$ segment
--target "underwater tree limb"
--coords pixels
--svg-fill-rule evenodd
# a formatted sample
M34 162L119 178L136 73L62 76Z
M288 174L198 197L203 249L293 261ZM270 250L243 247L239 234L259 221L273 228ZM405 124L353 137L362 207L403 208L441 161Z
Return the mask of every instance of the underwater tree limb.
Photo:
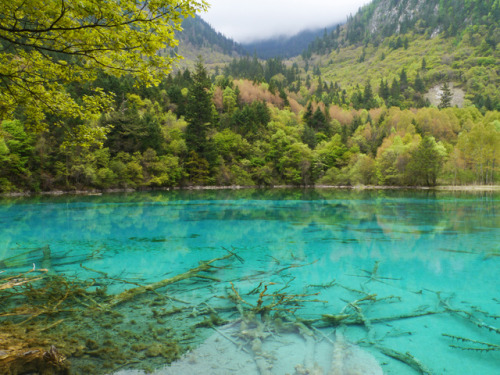
M373 343L375 336L374 329L371 320L367 318L362 309L358 304L357 301L354 302L349 305L352 306L355 310L359 318L363 323L367 331L368 339L369 343Z
M405 363L419 372L424 375L431 375L430 371L419 361L412 355L408 352L402 353L396 351L382 346L375 342L375 334L373 325L371 320L367 318L362 309L358 304L358 300L350 304L355 310L360 319L367 330L367 338L369 343L375 347L384 354Z
M423 375L432 375L432 373L427 369L425 365L424 365L412 355L409 352L403 353L397 351L380 345L376 344L373 346L385 355L400 361L408 365Z
M354 316L354 314L323 314L321 318L310 322L313 323L323 322L317 325L318 328L323 328L331 326L337 326L341 324L348 325L360 325L365 324L361 318ZM442 311L427 311L423 312L418 312L387 317L383 317L375 318L370 319L371 323L381 323L394 321L415 318L431 315L441 314L445 312Z
M216 327L213 325L212 324L211 328L224 338L233 344L240 350L244 351L245 353L249 353L249 352L246 348L241 345L240 345L234 340L228 336Z
M480 328L484 328L490 331L495 333L500 334L500 328L490 325L478 319L470 312L463 310L452 308L448 301L449 300L444 300L438 292L437 294L440 303L444 308L448 312L456 314L456 315L469 320L473 324Z
M3 290L9 289L36 281L43 279L44 275L36 277L27 277L27 275L31 273L36 272L40 273L41 272L46 273L49 271L46 269L37 269L33 268L33 269L24 273L19 274L15 276L11 276L4 279L0 280L1 284L0 285L0 291Z
M112 297L110 301L102 307L106 308L114 307L124 302L131 300L137 296L169 285L180 281L195 277L203 277L205 276L198 273L206 271L212 268L213 263L231 258L235 254L229 254L222 257L216 258L206 262L202 262L200 266L196 267L176 276L156 282L151 284L130 289Z
M90 268L85 266L81 263L80 262L80 267L88 271L97 273L103 275L104 278L110 280L116 281L128 284L136 285L137 286L141 286L141 284L118 278L114 278L109 276L108 273Z
M455 340L462 342L462 343L472 345L470 346L460 346L451 344L450 347L457 349L471 351L483 352L496 351L500 351L500 345L493 344L475 340L443 333L442 336L448 337ZM477 346L471 346L475 344Z

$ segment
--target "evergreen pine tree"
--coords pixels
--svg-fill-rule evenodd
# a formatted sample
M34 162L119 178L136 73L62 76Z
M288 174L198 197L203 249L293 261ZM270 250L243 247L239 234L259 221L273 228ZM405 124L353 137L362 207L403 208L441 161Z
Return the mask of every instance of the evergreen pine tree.
M453 97L452 93L449 87L447 82L445 82L441 88L442 93L441 94L440 103L437 107L441 109L451 107L451 101Z
M189 91L188 100L186 111L186 119L188 123L185 135L188 148L197 152L201 157L205 157L208 150L207 133L213 119L212 106L212 97L210 92L211 82L201 59L197 62L195 72L192 78L192 84Z
M488 94L484 102L484 106L486 110L491 111L495 108L494 107L490 96Z
M401 97L400 92L400 84L396 77L395 79L394 77L390 90L389 106L399 106Z
M403 92L408 88L408 81L407 74L405 68L402 68L400 75L400 91Z
M425 91L425 86L424 82L418 73L415 79L414 86L415 91L419 93L424 93Z
M326 122L326 118L319 106L318 106L312 117L310 126L316 131L317 131L325 133L326 127L327 129Z
M309 126L311 126L312 122L313 112L312 108L312 104L310 101L309 103L306 110L306 111L303 116L303 121Z
M422 58L421 65L421 69L422 71L426 71L427 69L427 64L425 58Z
M364 88L363 99L364 108L366 109L370 109L375 107L375 102L373 94L371 85L369 81L368 80Z
M321 99L322 93L323 95L323 83L320 76L318 76L318 79L316 93L317 97Z
M388 85L386 81L383 80L385 79L381 79L379 90L379 96L385 100L387 100L389 97L390 93Z
M411 159L407 167L412 177L412 181L411 182L417 185L431 186L435 186L437 181L437 177L442 166L443 158L440 154L434 137L428 135L423 137L417 149L413 151Z

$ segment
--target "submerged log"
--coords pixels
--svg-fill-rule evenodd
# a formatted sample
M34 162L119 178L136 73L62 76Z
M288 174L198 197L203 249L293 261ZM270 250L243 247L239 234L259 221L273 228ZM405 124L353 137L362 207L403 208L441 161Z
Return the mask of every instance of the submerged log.
M230 258L234 256L234 252L227 255L202 263L198 266L183 273L151 284L130 289L112 297L110 301L102 307L109 308L113 307L130 300L141 294L152 291L189 278L206 278L208 277L199 273L207 271L213 267L212 263Z

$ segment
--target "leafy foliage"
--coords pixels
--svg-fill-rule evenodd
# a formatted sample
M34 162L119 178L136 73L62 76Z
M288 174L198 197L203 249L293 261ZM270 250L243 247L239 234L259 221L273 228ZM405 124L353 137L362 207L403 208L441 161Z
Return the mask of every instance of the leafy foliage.
M2 23L0 29L0 118L5 119L21 115L26 119L26 124L38 130L45 130L55 121L50 117L76 119L77 123L69 132L81 143L87 146L94 141L102 142L106 133L106 129L95 125L102 111L111 106L112 96L97 86L92 87L83 95L72 95L65 86L70 83L87 84L95 80L99 70L118 77L128 74L138 79L146 86L159 83L162 76L170 71L174 58L158 56L157 52L166 46L175 47L177 42L173 32L179 29L182 19L206 8L207 4L203 1L174 1L166 0L137 2L133 0L100 2L92 1L28 1L15 0L1 3Z

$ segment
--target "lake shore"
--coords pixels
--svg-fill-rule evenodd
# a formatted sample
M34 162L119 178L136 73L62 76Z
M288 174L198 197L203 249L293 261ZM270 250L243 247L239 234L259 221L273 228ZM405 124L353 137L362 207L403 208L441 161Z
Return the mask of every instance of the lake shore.
M188 186L176 187L154 188L141 188L137 189L127 188L105 189L73 190L56 190L40 192L18 192L4 193L0 194L0 198L40 196L79 195L97 195L119 193L149 192L156 191L191 190L230 190L253 189L326 189L349 190L423 190L446 191L500 191L500 185L447 185L431 187L421 186L395 186L373 185L340 186L334 185L304 185L306 186L286 185L258 186L248 186L233 185L229 186Z

